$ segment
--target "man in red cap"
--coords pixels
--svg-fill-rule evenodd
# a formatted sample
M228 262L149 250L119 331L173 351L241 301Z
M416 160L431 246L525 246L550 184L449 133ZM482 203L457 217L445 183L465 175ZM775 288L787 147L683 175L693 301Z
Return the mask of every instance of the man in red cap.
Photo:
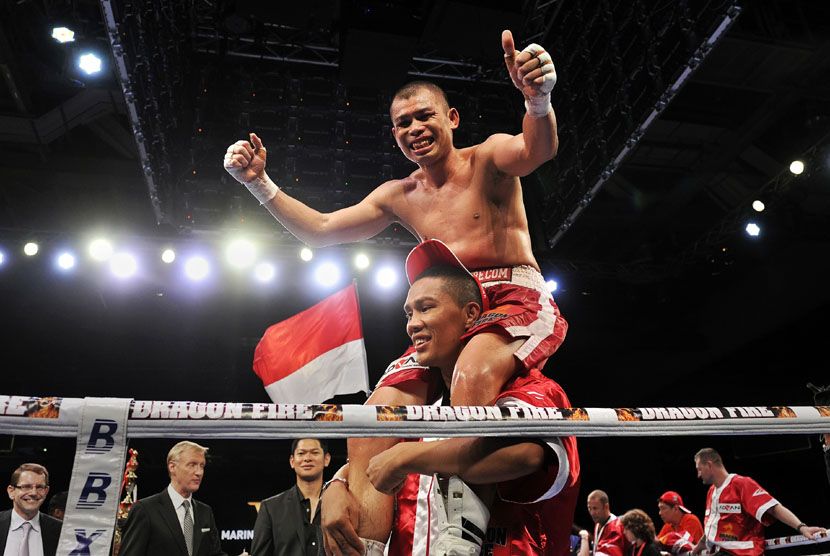
M570 531L579 488L579 464L575 437L516 438L512 439L478 437L406 442L391 438L391 447L371 459L366 471L374 489L396 497L390 530L381 535L382 541L357 537L358 513L354 510L362 493L352 493L342 468L321 499L325 518L341 520L346 526L323 531L329 555L383 554L385 541L391 529L388 552L390 556L424 556L537 554L541 556L566 556L570 549ZM407 276L412 284L404 306L409 334L419 362L428 368L422 382L428 404L445 406L458 359L466 339L486 317L481 308L487 303L482 287L442 242L433 239L416 247L407 259ZM506 383L492 406L507 408L569 407L569 400L559 385L534 368Z
M677 553L690 551L703 535L703 530L700 520L689 509L684 506L681 496L676 491L667 491L658 498L658 508L660 517L664 521L664 525L657 535L657 540L671 551Z

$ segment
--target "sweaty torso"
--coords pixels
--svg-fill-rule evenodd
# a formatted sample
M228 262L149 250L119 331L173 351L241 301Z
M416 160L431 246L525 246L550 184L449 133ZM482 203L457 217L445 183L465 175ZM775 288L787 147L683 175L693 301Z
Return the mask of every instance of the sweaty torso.
M429 183L423 170L419 169L412 173L409 180L401 180L393 197L393 210L397 218L421 240L438 239L446 243L469 269L526 264L538 269L538 265L532 253L527 221L519 178L500 173L475 153L480 146L457 150L458 157L448 178L439 185Z

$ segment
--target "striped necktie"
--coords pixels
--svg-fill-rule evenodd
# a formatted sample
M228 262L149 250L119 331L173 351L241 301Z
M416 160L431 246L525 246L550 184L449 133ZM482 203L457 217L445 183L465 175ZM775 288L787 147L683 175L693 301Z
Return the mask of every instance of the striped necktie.
M183 521L183 532L187 550L188 556L192 556L193 552L193 520L190 507L190 501L185 499L182 503L185 509L185 513Z

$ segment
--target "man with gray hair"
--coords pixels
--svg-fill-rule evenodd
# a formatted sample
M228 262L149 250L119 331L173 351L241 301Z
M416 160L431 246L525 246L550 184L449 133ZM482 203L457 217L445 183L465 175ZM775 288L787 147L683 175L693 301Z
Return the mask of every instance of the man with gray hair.
M208 505L196 500L191 496L200 488L205 469L207 448L190 441L181 441L168 452L167 461L170 485L162 492L136 502L131 509L123 530L119 556L228 556L222 551L212 509Z

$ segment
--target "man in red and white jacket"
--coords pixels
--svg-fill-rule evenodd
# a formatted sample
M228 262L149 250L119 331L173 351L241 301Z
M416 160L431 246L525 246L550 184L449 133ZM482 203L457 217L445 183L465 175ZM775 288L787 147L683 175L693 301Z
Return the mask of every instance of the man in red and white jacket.
M630 545L623 533L623 528L619 518L610 511L610 504L608 494L601 490L594 490L588 495L587 504L589 513L595 523L594 532L594 545L589 548L587 531L580 531L581 546L577 556L618 556L622 556L627 553Z
M778 520L790 526L809 539L814 540L817 533L824 532L823 528L809 526L799 520L792 511L783 506L752 478L728 473L718 452L711 448L704 448L694 456L698 477L707 485L711 485L707 495L704 528L704 535L692 551L695 555L705 549L711 553L722 553L737 556L757 556L764 553L765 547L764 527Z

